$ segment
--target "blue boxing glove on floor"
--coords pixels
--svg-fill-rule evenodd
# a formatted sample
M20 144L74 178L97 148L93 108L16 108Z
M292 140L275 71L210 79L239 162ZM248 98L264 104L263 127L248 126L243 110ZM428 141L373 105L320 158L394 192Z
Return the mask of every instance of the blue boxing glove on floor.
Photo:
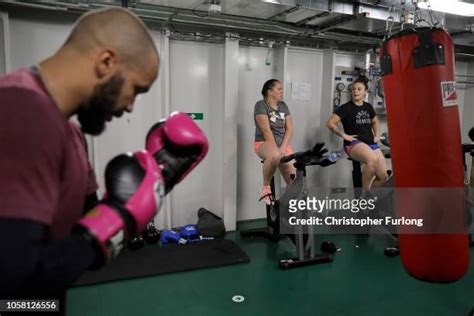
M191 243L201 241L202 239L200 235L198 229L197 231L196 225L190 224L182 227L182 229L180 231L180 236L188 242L186 243Z
M184 244L187 242L186 239L182 238L180 234L180 233L170 230L164 230L161 234L160 239L162 244L175 243L180 244Z

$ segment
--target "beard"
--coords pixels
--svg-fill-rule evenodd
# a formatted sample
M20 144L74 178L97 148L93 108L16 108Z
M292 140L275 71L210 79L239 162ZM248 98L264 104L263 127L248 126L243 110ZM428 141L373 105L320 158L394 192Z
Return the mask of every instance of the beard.
M106 121L111 119L112 115L118 117L122 115L122 111L114 111L125 79L119 74L115 74L108 82L95 86L92 96L87 103L81 104L77 113L78 121L80 122L83 132L95 136L101 134L105 129Z

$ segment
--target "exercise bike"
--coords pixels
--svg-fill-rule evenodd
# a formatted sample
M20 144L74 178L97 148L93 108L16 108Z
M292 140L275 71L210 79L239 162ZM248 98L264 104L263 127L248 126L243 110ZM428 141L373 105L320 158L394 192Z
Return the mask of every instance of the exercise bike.
M313 226L309 225L305 233L301 226L295 226L293 233L285 234L281 234L281 224L286 225L285 219L282 219L282 214L288 214L290 200L305 200L308 195L307 188L306 167L314 165L324 167L334 164L336 161L333 154L332 159L324 155L328 152L324 147L325 143L317 143L312 149L302 152L298 152L282 158L281 164L295 160L296 175L293 180L286 188L284 192L279 199L274 199L267 207L267 226L255 229L241 230L240 233L243 238L250 237L265 237L273 242L277 242L285 235L291 239L296 248L296 256L288 259L280 260L279 265L280 269L290 269L309 265L332 262L333 258L330 253L336 252L336 248L331 242L322 242L322 249L329 254L316 255ZM276 185L275 177L272 177L271 184L272 196L276 197L279 185ZM304 215L310 215L307 210Z

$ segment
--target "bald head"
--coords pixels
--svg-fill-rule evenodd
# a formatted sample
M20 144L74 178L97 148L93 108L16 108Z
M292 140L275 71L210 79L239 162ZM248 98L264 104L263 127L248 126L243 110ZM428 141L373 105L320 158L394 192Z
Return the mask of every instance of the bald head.
M138 66L143 69L150 60L158 61L158 52L151 36L147 28L141 20L128 10L120 8L107 8L84 14L77 22L73 30L63 47L73 48L83 53L91 52L102 49L113 49L121 62L131 66Z

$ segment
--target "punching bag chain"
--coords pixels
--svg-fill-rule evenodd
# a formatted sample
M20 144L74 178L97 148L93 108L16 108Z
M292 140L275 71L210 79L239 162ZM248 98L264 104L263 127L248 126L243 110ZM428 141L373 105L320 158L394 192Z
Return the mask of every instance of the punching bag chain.
M389 8L388 13L389 16L387 17L386 24L384 40L391 36L392 34L392 28L395 22L393 15L395 11L395 0L393 0Z
M406 22L406 15L405 4L405 0L401 0L401 9L400 16L401 30L403 30Z

